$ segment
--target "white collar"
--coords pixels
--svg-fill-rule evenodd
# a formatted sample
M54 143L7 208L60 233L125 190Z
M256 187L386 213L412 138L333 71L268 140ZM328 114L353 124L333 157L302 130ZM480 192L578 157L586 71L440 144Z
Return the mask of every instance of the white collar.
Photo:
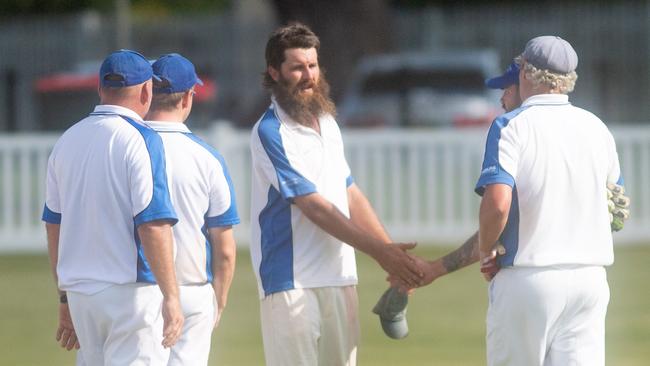
M184 123L167 121L145 121L144 123L151 128L158 132L172 132L191 133L191 131Z
M116 105L109 105L103 104L105 105L97 105L92 113L93 114L116 114L125 116L135 120L141 123L143 122L142 117L132 110L128 108Z
M297 122L286 112L282 108L277 101L274 95L271 95L271 102L272 100L271 108L274 110L281 122L291 129L305 129L316 132L311 128L303 125ZM331 117L328 113L319 117L319 123L321 127L321 135L322 133L322 126L324 125L324 121Z
M540 94L531 96L525 100L522 104L522 106L541 105L563 105L570 104L569 101L568 95L564 94Z

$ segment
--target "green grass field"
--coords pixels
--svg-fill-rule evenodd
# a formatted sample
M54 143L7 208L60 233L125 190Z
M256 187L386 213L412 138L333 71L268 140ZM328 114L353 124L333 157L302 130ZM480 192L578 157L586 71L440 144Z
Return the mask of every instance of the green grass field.
M365 256L358 255L360 283L359 288L362 341L359 353L359 364L376 366L391 365L485 365L484 316L486 308L486 283L481 279L476 266L470 267L435 282L425 289L420 289L411 297L408 315L410 334L406 339L398 341L387 338L382 332L376 316L369 311L386 286L383 272ZM57 300L46 257L29 255L0 256L0 345L0 365L42 365L53 366L74 364L74 353L59 348L54 339L56 326ZM619 366L648 365L650 353L650 287L647 282L650 277L650 245L616 248L616 264L608 270L611 290L611 299L607 321L607 364ZM237 271L229 302L220 326L214 333L210 365L239 366L264 365L259 324L258 298L247 249L239 250ZM449 248L421 247L416 252L426 257L436 257L446 252Z

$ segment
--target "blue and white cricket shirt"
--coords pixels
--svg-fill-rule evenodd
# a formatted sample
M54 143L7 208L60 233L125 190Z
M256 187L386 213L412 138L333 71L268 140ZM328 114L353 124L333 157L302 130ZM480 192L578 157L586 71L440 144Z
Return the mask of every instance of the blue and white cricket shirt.
M513 186L513 197L508 221L500 239L506 249L506 254L499 259L502 266L546 266L562 264L595 265L608 265L613 263L613 250L606 196L606 186L607 182L623 184L614 138L601 120L589 112L571 105L566 94L545 94L530 97L517 109L498 117L492 124L488 133L482 171L476 187L476 192L482 195L486 185L501 183Z
M56 143L48 161L45 203L43 221L60 225L59 247L57 271L60 289L88 294L96 293L112 285L140 282L155 283L155 279L145 258L136 229L140 224L156 220L178 221L170 199L165 168L165 159L162 141L157 133L144 125L141 119L135 112L119 106L99 105L89 116L69 128Z
M345 215L349 217L347 189L352 183L349 167L345 158L341 133L335 120L330 115L319 118L321 134L294 121L274 101L253 128L251 138L252 172L251 223L252 228L250 249L253 265L257 278L260 297L290 289L353 285L357 283L355 255L353 248L328 234L307 218L298 207L292 204L294 197L317 192L333 204Z
M172 202L178 216L179 221L173 228L175 247L175 264L177 281L180 285L201 284L212 281L213 276L211 268L212 258L212 249L208 237L207 228L230 226L240 223L237 211L233 185L225 161L219 152L192 133L184 123L147 121L145 123L160 134L165 149L167 173Z

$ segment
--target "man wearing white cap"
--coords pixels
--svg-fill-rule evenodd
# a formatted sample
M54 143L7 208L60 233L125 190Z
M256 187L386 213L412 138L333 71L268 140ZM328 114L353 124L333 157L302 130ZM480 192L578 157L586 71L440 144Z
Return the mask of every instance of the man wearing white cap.
M475 191L482 196L479 217L479 246L481 259L494 258L496 245L499 241L506 247L505 255L497 257L501 269L490 283L487 322L487 365L604 365L605 314L610 296L604 266L613 264L613 247L610 229L606 187L608 183L623 184L614 139L602 121L592 114L569 103L567 94L574 89L578 57L569 43L556 36L543 36L529 40L524 51L516 60L520 67L519 82L522 107L499 117L493 123L488 133L482 170Z
M173 229L175 245L175 266L180 287L181 304L185 318L183 333L177 344L172 347L168 365L207 365L211 342L211 335L227 302L227 297L234 273L236 249L232 226L240 222L236 208L234 190L225 161L219 152L192 133L184 123L191 112L195 85L202 85L191 62L179 54L169 54L160 57L153 65L153 72L160 80L154 80L152 105L145 123L160 134L164 145L172 202L180 219Z

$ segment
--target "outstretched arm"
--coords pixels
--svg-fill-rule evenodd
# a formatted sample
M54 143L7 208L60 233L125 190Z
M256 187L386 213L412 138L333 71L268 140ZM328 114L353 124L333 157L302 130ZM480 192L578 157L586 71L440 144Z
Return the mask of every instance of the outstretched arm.
M434 279L446 274L451 273L457 270L473 264L479 260L478 239L478 231L469 238L459 248L437 260L441 262L442 270L439 271Z
M402 244L390 245L387 238L379 239L376 231L369 233L363 230L339 211L336 206L317 193L313 193L295 197L294 202L312 222L331 235L365 253L377 261L384 270L414 287L420 284L422 275L421 270L404 251L413 248L416 244Z
M367 198L356 184L352 183L348 188L348 199L350 214L350 219L354 225L358 227L370 235L383 242L388 243L392 242L389 236L379 219Z
M450 253L433 261L429 261L416 257L415 260L425 269L424 276L421 286L425 286L445 275L451 273L475 263L480 260L478 240L479 232L477 231L470 237L459 247ZM486 277L493 278L499 270L496 258L492 258L481 264L481 271ZM390 276L391 286L398 287L404 292L411 290L405 284Z

